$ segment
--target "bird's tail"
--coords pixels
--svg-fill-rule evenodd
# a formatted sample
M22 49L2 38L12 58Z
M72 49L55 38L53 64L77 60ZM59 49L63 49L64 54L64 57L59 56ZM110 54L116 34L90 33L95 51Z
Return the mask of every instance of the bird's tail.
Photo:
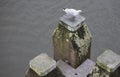
M79 13L83 12L81 11L83 10L78 10Z

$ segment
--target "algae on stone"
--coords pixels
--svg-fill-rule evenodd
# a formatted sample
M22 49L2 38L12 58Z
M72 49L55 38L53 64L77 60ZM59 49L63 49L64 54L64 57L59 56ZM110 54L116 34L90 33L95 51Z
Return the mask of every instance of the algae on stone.
M39 76L44 76L48 74L50 72L56 68L56 62L46 54L44 53L43 53L39 55L38 56L31 60L29 64L31 69L36 72Z
M74 31L70 31L66 28L62 25L64 24L59 23L58 26L54 32L53 37L54 53L54 58L57 62L60 58L61 59L69 64L75 68L79 66L82 63L88 58L90 58L90 54L91 42L91 35L89 30L88 27L85 22L79 23L82 25L78 30Z
M91 74L90 73L89 77L120 77L120 73L119 75L120 71L120 56L110 50L106 50L105 52L100 55L97 59L96 65L93 70Z

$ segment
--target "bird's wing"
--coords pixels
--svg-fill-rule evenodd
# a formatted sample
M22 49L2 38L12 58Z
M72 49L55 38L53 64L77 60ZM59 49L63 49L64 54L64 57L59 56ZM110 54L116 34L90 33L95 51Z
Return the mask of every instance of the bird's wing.
M68 14L72 14L76 12L76 10L74 9L70 9L67 8L63 10Z

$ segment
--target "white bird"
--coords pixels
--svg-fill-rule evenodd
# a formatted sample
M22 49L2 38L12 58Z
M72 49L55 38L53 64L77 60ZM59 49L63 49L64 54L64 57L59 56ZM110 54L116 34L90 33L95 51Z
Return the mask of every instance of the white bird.
M66 14L70 20L74 21L77 15L78 15L83 11L81 10L77 10L68 8L64 8L63 10Z
M83 10L78 10L66 8L63 9L63 10L66 14L73 15L75 16L80 14L82 11Z

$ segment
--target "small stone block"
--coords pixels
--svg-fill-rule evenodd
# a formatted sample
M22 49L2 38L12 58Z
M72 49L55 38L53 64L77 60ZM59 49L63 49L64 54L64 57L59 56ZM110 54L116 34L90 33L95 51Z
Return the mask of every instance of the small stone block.
M104 69L105 70L109 72L114 72L120 65L120 56L110 50L106 50L105 52L100 55L97 59L97 65Z
M75 69L67 64L61 60L60 59L57 63L58 70L59 69L65 77L87 77L87 76L92 70L95 64L94 62L88 59L83 63L82 63L79 67Z
M88 74L91 73L93 68L94 68L95 64L95 62L91 61L93 60L88 59L84 62L76 69L77 71L80 75L80 77L87 77Z
M75 69L70 66L61 60L60 59L57 63L57 66L62 73L63 75L68 77L69 74L70 76Z
M81 23L86 19L84 17L80 15L76 16L75 20L73 21L69 20L69 18L65 15L61 17L60 20L62 25L64 25L64 27L71 31L75 31L79 28L81 27Z
M45 76L46 75L54 69L56 68L56 61L55 61L46 54L44 53L43 53L39 55L38 56L31 60L29 64L31 69L36 72L39 76Z

